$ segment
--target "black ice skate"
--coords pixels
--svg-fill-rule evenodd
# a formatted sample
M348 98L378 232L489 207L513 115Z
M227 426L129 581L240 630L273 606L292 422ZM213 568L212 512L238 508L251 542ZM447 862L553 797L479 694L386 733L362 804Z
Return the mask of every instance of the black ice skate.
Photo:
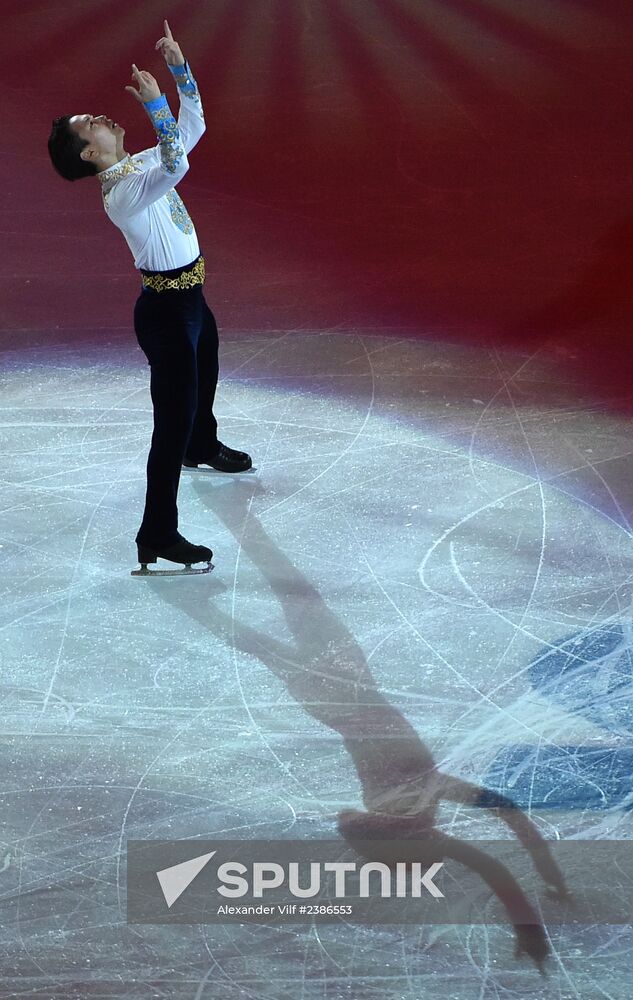
M189 458L185 457L182 464L185 469L198 469L202 466L207 466L218 472L229 473L251 473L255 471L252 466L252 458L246 453L232 449L219 442L218 451L212 456L195 461Z
M161 549L157 549L142 545L137 545L138 558L141 568L130 573L134 576L176 576L205 574L214 568L211 562L213 554L211 550L205 546L192 544L179 535L179 540L175 543ZM183 565L183 569L163 569L149 570L147 565L156 563L159 557L173 563L179 563ZM206 566L194 568L193 564L204 562Z

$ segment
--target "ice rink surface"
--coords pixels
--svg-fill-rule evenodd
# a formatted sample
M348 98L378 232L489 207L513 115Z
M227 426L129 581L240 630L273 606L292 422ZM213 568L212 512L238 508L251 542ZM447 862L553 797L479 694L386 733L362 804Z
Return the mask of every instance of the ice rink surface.
M0 640L4 763L1 869L3 996L72 998L127 997L398 1000L500 998L630 998L630 926L551 925L547 979L525 958L514 959L512 927L503 925L421 927L326 925L127 926L125 848L127 839L335 838L342 809L378 809L413 815L426 792L410 762L431 756L442 771L511 795L547 839L630 839L632 694L631 632L630 423L615 401L583 388L572 359L416 338L407 331L301 331L223 336L218 414L222 441L252 453L257 474L232 477L209 472L183 472L179 496L182 533L214 549L215 572L204 578L152 580L132 578L151 420L147 367L130 333L92 330L89 341L28 335L6 355L2 408L2 589ZM444 801L437 826L466 841L513 836L490 812Z

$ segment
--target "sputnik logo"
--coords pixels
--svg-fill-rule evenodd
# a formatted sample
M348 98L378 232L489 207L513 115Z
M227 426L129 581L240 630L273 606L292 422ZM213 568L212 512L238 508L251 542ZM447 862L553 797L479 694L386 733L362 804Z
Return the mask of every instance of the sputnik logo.
M168 908L178 899L217 851L207 853L157 872L157 876Z
M380 894L384 899L392 894L392 872L387 865L380 863L364 863L358 871L355 862L311 862L310 867L310 886L301 885L299 879L300 863L290 861L286 868L278 862L252 862L252 882L243 876L248 873L247 865L234 861L228 861L218 866L217 875L221 884L215 889L222 897L239 898L249 895L261 900L265 893L285 885L293 896L305 898L317 895L321 889L323 873L334 874L334 895L338 898L346 897L346 876L353 872L360 878L359 898L365 899L371 896L370 876L377 872L381 875ZM217 852L214 850L156 872L168 909L174 904ZM420 896L422 886L435 898L444 898L442 892L431 880L443 866L443 862L435 862L424 874L420 862L412 862L410 895L415 898ZM408 862L397 862L396 867L396 898L407 896L406 871Z

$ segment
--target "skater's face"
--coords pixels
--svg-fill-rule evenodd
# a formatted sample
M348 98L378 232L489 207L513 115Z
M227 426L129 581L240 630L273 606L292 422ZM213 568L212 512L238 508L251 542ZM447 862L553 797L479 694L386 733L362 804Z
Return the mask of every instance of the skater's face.
M98 168L102 158L110 158L114 155L123 155L123 140L125 133L125 129L104 115L94 116L89 114L73 115L69 121L69 126L80 138L85 140L87 144L80 153L81 158L90 162L94 162Z

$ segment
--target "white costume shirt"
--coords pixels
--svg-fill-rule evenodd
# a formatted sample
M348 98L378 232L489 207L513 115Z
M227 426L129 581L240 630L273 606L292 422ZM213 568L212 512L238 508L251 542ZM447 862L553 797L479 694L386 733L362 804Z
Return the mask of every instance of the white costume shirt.
M183 267L197 258L200 252L197 236L191 219L175 187L189 169L187 155L205 131L204 115L198 89L187 62L184 66L169 66L178 86L180 105L178 121L174 119L165 96L143 104L157 132L158 143L155 147L124 158L97 175L101 182L104 205L107 215L122 232L133 255L136 268L157 271Z

